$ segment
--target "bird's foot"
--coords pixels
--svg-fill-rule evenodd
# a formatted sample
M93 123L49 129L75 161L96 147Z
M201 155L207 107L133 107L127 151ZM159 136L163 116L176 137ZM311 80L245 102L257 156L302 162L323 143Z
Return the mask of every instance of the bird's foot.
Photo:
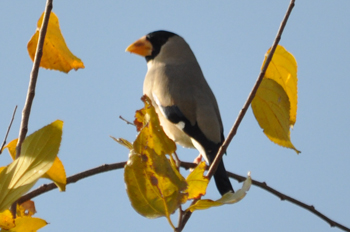
M198 164L202 161L202 154L200 154L194 159L193 163Z

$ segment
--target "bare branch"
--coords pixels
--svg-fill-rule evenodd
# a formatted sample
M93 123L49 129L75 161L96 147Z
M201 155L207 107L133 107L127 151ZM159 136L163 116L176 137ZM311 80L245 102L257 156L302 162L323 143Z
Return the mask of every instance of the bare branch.
M300 207L309 211L319 217L325 221L330 224L331 227L337 227L345 231L349 231L350 232L350 228L348 228L343 225L332 220L328 217L321 213L317 210L315 208L313 205L308 205L302 202L284 194L276 190L269 186L268 186L266 182L261 182L254 180L252 180L252 184L261 188L267 191L281 199L281 200L285 200L290 202ZM229 172L227 172L228 176L240 182L241 182L245 181L246 177L242 176Z
M2 152L3 148L6 144L6 141L10 130L14 119L17 108L17 105L16 105L14 110L12 116L11 120L6 133L3 143L0 149L0 155Z
M124 168L126 162L118 162L120 163L107 164L101 165L101 166L78 173L67 178L67 185L73 183L77 182L82 179L98 174L109 171ZM58 187L53 183L49 183L51 184L45 184L21 197L18 201L18 205L26 201L36 197L44 193L54 189Z
M21 147L24 140L26 136L28 130L28 126L29 118L33 101L35 94L35 89L39 70L43 49L44 42L48 24L51 11L53 7L52 0L47 0L43 21L41 27L39 34L38 42L32 69L30 76L30 78L27 95L25 104L22 113L22 118L21 123L16 150L16 158L20 157L21 151ZM16 207L17 203L15 201L11 207L11 211L14 218L16 217Z
M333 227L337 227L345 231L349 231L350 232L350 228L338 223L316 210L314 206L306 204L287 195L282 193L271 187L266 184L266 182L260 182L252 179L252 184L261 188L271 193L276 196L282 200L286 200L307 210L329 223ZM118 162L120 163L105 164L98 167L87 170L77 174L71 176L67 178L67 185L69 184L78 182L78 181L91 176L105 172L124 168L126 162ZM23 196L18 200L19 205L20 204L26 201L34 198L58 187L53 183L45 184ZM228 176L240 182L245 181L246 177L231 172L227 172ZM191 168L196 168L197 164L189 162L183 162L182 160L180 166L187 170ZM180 212L181 221L179 218L179 224L184 221L182 216L185 212L181 211ZM176 231L180 231L178 227Z

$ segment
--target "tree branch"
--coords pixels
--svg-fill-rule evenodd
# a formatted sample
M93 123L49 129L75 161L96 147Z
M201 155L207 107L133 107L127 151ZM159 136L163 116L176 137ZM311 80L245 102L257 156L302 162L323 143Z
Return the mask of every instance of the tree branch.
M226 151L231 141L236 134L238 128L241 122L257 91L259 86L262 81L268 66L272 58L278 44L280 40L284 29L294 5L295 0L291 0L288 8L283 20L282 21L279 29L270 51L255 84L248 97L248 98L240 112L237 118L226 139L220 148L216 157L211 165L207 174L207 177L210 179L215 172L220 161L223 155ZM181 225L179 225L180 229L181 232L190 217L192 213L188 210L184 215ZM192 204L196 203L194 200Z
M266 184L266 182L260 182L252 179L252 184L261 188L271 193L276 196L282 200L288 201L300 207L309 211L322 219L328 223L333 227L337 227L345 231L350 232L350 228L338 223L321 213L312 205L308 205L287 195L282 193L271 187ZM120 163L105 164L98 167L87 170L77 174L71 176L67 178L67 184L75 183L85 178L98 174L105 172L119 169L124 168L126 162L118 162ZM45 184L21 197L18 201L19 204L29 200L58 187L53 183L49 184ZM246 177L230 172L227 172L228 176L233 179L237 180L239 182L245 181ZM196 168L197 164L189 162L185 162L181 161L181 167L187 170L191 168Z
M0 155L2 152L3 148L6 144L6 141L10 130L14 119L17 108L17 105L16 105L14 110L12 116L11 120L6 133L3 143L0 149Z
M26 136L28 130L28 126L29 118L33 101L35 94L35 89L39 70L43 49L44 42L48 24L51 11L53 7L52 0L47 0L44 16L39 35L33 66L30 76L30 78L27 95L24 107L22 113L22 118L20 128L16 150L16 158L20 157L21 151L21 147L24 140ZM11 207L11 211L14 218L16 217L16 208L17 202L14 202Z

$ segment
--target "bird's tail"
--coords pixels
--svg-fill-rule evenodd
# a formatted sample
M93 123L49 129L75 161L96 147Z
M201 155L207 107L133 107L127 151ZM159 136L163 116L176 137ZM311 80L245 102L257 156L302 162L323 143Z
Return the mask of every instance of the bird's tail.
M221 160L215 173L214 174L214 178L217 188L221 195L223 195L228 192L230 191L234 192L233 188L229 179L227 175L226 170L224 165L223 160ZM216 152L214 155L212 151L211 154L208 154L208 157L210 164L212 163L216 155Z

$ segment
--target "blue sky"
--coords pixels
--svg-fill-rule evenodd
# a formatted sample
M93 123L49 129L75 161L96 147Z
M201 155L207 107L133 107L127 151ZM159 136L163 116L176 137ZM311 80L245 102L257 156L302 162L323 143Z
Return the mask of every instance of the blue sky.
M146 70L146 63L143 58L123 52L126 47L140 37L154 30L165 29L183 36L192 48L218 101L226 134L230 129L246 99L259 73L265 52L271 46L281 21L289 4L288 0L258 1L115 1L62 1L55 1L53 10L59 18L62 32L71 51L84 61L86 69L66 74L41 68L29 126L29 134L57 119L64 120L64 131L59 156L65 166L68 176L106 163L122 162L127 159L128 151L113 141L109 136L122 137L132 142L136 136L135 129L119 119L119 115L133 121L134 111L142 107L141 101L143 80ZM270 142L259 127L250 109L244 119L224 158L227 169L243 176L250 170L253 179L266 182L272 187L307 204L311 204L330 218L349 227L350 203L350 171L349 108L350 90L349 68L350 54L350 2L345 0L333 1L297 1L280 43L295 56L298 63L298 107L297 122L291 134L292 142L302 152L299 156L292 150L280 147ZM40 231L156 231L172 231L165 218L150 220L141 216L134 211L128 200L123 179L123 169L95 176L67 186L67 192L52 191L36 198L37 215L51 223ZM17 138L20 122L20 115L25 99L32 63L26 49L27 43L35 31L37 21L44 10L45 1L1 1L0 6L1 49L0 58L0 96L1 102L0 139L5 134L14 106L19 107L8 141ZM291 203L282 201L258 187L252 186L245 199L237 204L193 213L184 231L340 231L309 212ZM181 160L192 161L198 154L197 150L178 148ZM216 199L220 196L213 183L208 186L207 198ZM10 157L5 152L0 159L0 166L10 163ZM231 180L235 190L242 185ZM48 181L39 181L38 186Z

